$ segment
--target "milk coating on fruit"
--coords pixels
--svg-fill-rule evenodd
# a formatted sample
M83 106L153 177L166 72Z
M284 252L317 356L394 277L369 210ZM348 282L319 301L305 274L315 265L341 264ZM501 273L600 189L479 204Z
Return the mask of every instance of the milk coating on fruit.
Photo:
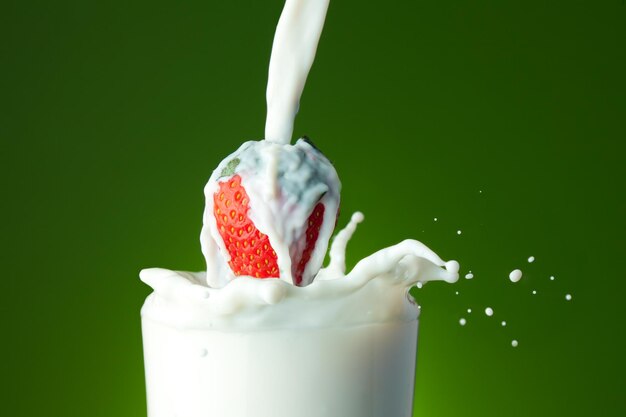
M315 57L318 43L321 35L328 6L330 0L287 0L277 26L271 54L266 95L267 103L267 114L265 132L265 139L285 144L290 143L293 130L294 119L298 111L300 98L309 72Z
M229 180L233 175L239 175L243 186L249 197L249 207L248 216L259 231L267 235L277 257L280 278L293 284L292 263L295 253L290 252L290 248L295 248L295 252L302 251L305 243L302 239L308 225L307 220L317 202L324 204L324 217L314 251L303 272L303 285L309 284L321 266L333 231L338 210L341 185L336 171L328 159L307 141L300 139L293 145L267 141L250 141L245 143L236 151L221 162L211 176L204 190L206 201L201 238L201 245L207 264L207 284L214 288L222 287L235 278L228 265L230 256L218 229L214 214L213 198L219 187L220 182Z
M142 308L142 315L155 321L182 328L201 328L228 331L251 331L287 328L329 327L414 320L419 316L419 308L407 291L417 283L438 280L457 282L459 265L456 261L445 262L430 249L416 240L406 240L398 244L381 250L359 261L351 271L345 274L345 247L348 239L363 216L358 213L332 243L333 263L317 274L324 279L317 279L307 287L298 287L278 279L256 279L249 277L240 277L231 281L222 288L207 287L207 277L205 272L193 273L154 268L141 271L140 278L154 289Z

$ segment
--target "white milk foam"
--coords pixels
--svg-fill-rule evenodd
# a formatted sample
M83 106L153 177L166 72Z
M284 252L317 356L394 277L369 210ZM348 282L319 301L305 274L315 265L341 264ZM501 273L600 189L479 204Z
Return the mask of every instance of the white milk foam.
M416 320L419 315L419 308L407 291L419 282L442 280L452 283L458 280L459 264L455 261L445 262L431 250L417 240L406 240L394 246L383 249L361 260L349 273L345 274L345 249L348 241L363 217L362 213L355 213L347 227L336 235L330 251L331 263L319 272L314 282L306 287L298 287L278 279L259 279L240 276L221 288L208 287L206 273L180 272L157 268L145 269L140 273L141 279L155 290L143 305L142 314L144 318L179 328L209 329L227 331L254 331L285 328L339 327L365 324Z

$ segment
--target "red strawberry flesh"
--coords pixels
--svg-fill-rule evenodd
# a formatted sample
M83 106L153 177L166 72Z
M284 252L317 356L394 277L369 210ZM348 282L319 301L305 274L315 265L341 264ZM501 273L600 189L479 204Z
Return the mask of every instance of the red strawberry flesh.
M294 277L294 284L299 286L302 282L303 274L307 264L310 259L319 235L322 224L323 223L325 207L322 203L318 203L309 217L307 223L308 224L306 232L306 245L297 264Z
M241 183L240 175L235 175L228 180L219 183L219 189L214 195L214 213L217 223L218 231L223 240L230 257L229 265L236 276L244 275L259 278L280 278L277 262L277 255L270 243L268 236L260 232L248 217L249 205L249 197Z

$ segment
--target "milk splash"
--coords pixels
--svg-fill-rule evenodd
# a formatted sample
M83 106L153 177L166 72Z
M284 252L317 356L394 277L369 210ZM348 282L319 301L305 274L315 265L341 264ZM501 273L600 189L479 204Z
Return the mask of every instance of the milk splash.
M351 271L346 274L345 253L347 243L356 229L356 225L363 220L363 214L356 212L346 227L336 235L330 250L331 262L327 267L319 271L314 282L307 287L298 287L278 279L256 279L249 277L238 277L222 288L208 288L206 272L191 273L157 268L145 269L140 274L141 279L154 289L154 293L149 296L142 310L142 315L155 321L183 328L207 328L226 331L248 331L284 328L333 327L395 321L410 321L419 318L419 308L407 291L419 282L440 280L452 283L458 280L459 264L455 261L445 262L425 245L415 240L406 240L396 245L385 248L359 261Z
M296 172L289 178L297 187L299 201L316 201L321 195L329 217L335 215L339 202L339 181L332 165L325 167L326 159L313 157L318 169L311 169L304 159L290 161L288 156L293 154L290 143L300 98L315 55L330 0L287 0L277 26L270 63L267 90L267 115L264 141L246 143L235 153L242 158L226 158L217 168L205 188L206 204L201 242L207 265L207 271L197 273L173 271L156 268L142 270L140 278L154 289L141 310L144 317L179 327L220 329L227 331L299 327L340 326L384 322L417 320L419 307L408 293L410 288L434 280L457 282L459 265L456 261L445 262L430 249L416 240L406 240L394 246L383 249L359 261L350 272L346 273L345 255L347 243L364 217L361 213L355 213L346 228L337 234L330 249L330 265L318 271L309 271L316 276L309 285L298 287L291 283L288 248L294 235L299 235L298 225L304 225L308 214L290 205L285 213L272 205L278 198L278 189L293 188L285 185L287 173ZM263 159L262 174L243 185L250 194L250 217L258 228L266 233L281 262L279 266L281 279L257 279L245 276L235 277L227 265L227 253L216 229L212 203L217 180L235 169L230 166L236 160L235 167L244 168L245 160L257 161ZM315 153L308 141L299 141L293 146L309 154ZM329 218L321 232L330 237L335 218ZM254 201L264 201L270 208L265 211L254 205ZM325 245L317 259L320 266L326 251ZM241 156L250 151L249 159ZM297 166L297 172L287 168Z

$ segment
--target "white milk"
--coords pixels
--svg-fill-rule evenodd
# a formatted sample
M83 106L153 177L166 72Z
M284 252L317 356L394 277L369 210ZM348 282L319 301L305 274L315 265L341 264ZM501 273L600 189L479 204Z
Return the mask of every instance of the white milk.
M323 27L329 0L287 0L276 29L270 62L266 95L268 109L265 130L265 136L267 140L279 142L285 144L291 142L294 120L299 108L299 102L309 72L316 54L317 47Z
M142 320L149 417L409 417L412 413L412 405L419 308L407 291L416 283L435 280L458 281L458 262L445 263L432 251L417 241L407 240L378 252L360 261L348 274L344 274L346 244L363 216L356 212L348 226L337 235L330 250L331 262L310 286L297 287L278 279L237 278L222 288L209 288L204 273L178 272L155 268L141 271L141 279L155 289L142 307Z
M144 318L143 323L148 401L148 416L153 417L373 417L411 417L418 321L381 323L358 326L311 328L249 332L224 332L210 329L176 328Z

